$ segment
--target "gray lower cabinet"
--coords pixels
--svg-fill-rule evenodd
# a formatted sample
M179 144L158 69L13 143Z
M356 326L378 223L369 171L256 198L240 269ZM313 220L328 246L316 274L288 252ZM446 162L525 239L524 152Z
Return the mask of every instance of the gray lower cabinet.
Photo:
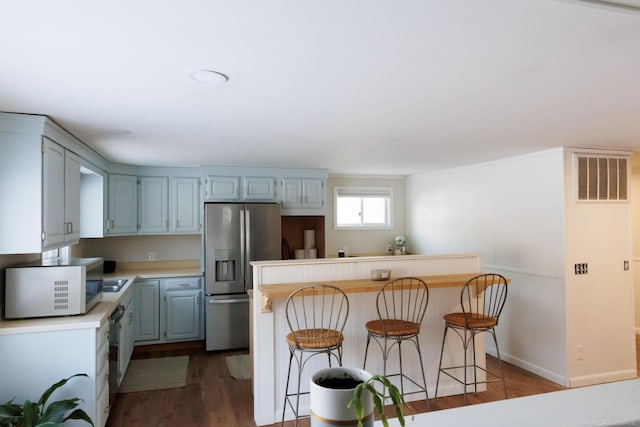
M144 280L136 280L134 284L134 311L136 314L134 321L134 335L135 343L156 342L160 339L160 279L146 279Z
M135 284L136 288L135 300L137 317L135 323L135 341L136 345L183 341L198 340L204 339L204 317L202 277L180 277L178 278L154 279L137 280Z

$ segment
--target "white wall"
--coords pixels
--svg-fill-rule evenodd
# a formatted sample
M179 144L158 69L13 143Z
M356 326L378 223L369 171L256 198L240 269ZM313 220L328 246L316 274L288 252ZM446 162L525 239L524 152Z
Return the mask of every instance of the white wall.
M435 173L416 175L407 178L407 233L410 237L409 248L412 252L425 254L482 253L486 270L501 273L512 279L506 306L498 328L500 348L503 359L558 383L566 384L567 375L564 276L564 230L563 151L556 149L513 158Z
M394 243L395 235L406 235L405 194L405 177L388 176L384 177L373 177L333 175L328 177L327 190L327 200L325 222L325 244L327 257L335 257L340 249L347 247L350 254L386 254L386 246ZM350 187L390 187L393 191L393 228L388 230L370 230L338 231L334 230L334 188L342 186Z
M573 154L567 150L565 154L566 212L566 278L565 282L567 306L567 349L570 386L581 386L636 377L636 359L633 296L633 272L624 270L624 261L630 260L632 254L631 243L631 203L614 201L580 202L575 201ZM575 275L574 268L575 263L587 263L588 274Z

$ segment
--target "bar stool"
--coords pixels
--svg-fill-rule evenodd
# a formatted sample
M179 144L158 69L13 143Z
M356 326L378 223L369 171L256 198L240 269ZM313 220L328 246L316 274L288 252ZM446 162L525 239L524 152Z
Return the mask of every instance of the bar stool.
M494 327L498 325L499 317L506 301L507 293L507 280L499 274L482 274L469 279L461 291L460 301L463 312L449 313L443 317L446 323L443 338L435 395L437 397L440 373L445 374L464 386L463 401L466 406L467 386L472 385L476 394L478 384L502 381L506 398L508 397L506 383ZM500 374L491 373L484 367L478 365L476 361L475 340L476 335L487 332L493 337L500 369ZM462 341L464 352L464 364L458 366L442 367L442 361L446 337L449 330L455 331ZM477 369L485 371L486 379L480 382L477 378ZM468 364L468 350L470 344L473 356L473 364ZM462 379L449 371L463 369ZM473 380L468 380L467 375L468 368L472 368Z
M383 361L383 374L388 377L400 377L400 390L403 396L418 393L425 393L428 409L429 404L426 380L419 340L419 335L422 321L425 315L429 299L429 289L425 282L417 278L408 277L396 279L384 285L378 292L376 299L378 319L367 322L365 326L368 332L363 368L366 369L369 344L373 339L381 349ZM420 364L422 379L422 384L404 374L402 359L402 344L405 340L412 342L415 346ZM387 360L391 351L396 344L398 348L399 362L399 373L387 374ZM405 393L404 386L405 379L415 385L420 390Z
M344 339L343 332L349 310L349 304L346 294L339 288L329 285L319 284L300 288L291 293L286 302L285 310L287 323L290 331L286 338L290 354L282 417L282 424L284 422L287 405L292 409L296 419L296 427L299 417L299 404L300 396L310 392L300 392L301 378L305 364L313 357L320 354L326 354L331 368L332 356L342 367L342 344ZM293 392L289 392L292 362L295 357L297 365L297 389Z

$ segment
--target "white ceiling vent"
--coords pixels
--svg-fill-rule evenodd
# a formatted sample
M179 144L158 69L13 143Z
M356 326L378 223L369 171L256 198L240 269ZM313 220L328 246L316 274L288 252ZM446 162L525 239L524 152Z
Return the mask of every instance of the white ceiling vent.
M612 156L576 154L575 158L576 170L577 175L576 180L577 185L576 192L578 201L628 201L628 162L626 157L618 156Z

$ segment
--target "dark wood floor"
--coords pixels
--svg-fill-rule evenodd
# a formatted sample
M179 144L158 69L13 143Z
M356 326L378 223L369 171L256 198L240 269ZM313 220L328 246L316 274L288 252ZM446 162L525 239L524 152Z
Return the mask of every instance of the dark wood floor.
M184 388L133 393L119 394L107 422L107 427L135 426L140 427L172 427L239 426L256 427L253 418L253 402L250 380L235 381L228 373L225 360L226 355L245 353L245 351L205 352L204 342L192 342L163 346L146 346L136 347L133 358L165 357L185 354L190 356L187 384ZM509 397L518 397L560 390L565 388L549 381L509 364L505 364L505 372L507 379ZM501 384L490 384L486 392L467 395L469 405L504 399ZM462 396L449 396L430 400L431 410L439 410L462 406ZM426 400L407 403L405 414L419 413L427 411ZM496 360L489 356L488 367L496 366ZM640 349L640 337L636 336L637 349ZM308 420L303 420L299 425L308 426ZM640 353L638 359L638 368L640 372ZM293 426L293 423L285 423L286 427ZM388 416L393 416L393 412L390 408Z

